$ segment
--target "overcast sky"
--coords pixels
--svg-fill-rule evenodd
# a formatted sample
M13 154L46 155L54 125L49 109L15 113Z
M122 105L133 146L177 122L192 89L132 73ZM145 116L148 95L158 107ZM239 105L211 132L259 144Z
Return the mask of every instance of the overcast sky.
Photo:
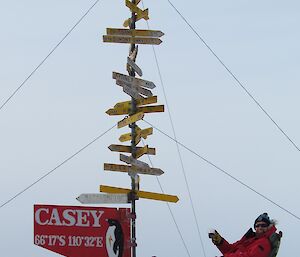
M151 46L140 46L137 62L144 72L143 78L154 82L158 87L152 91L158 96L159 104L168 104L178 141L241 181L299 217L300 213L299 188L300 153L253 101L174 10L168 1L147 1L143 3L149 10L149 28L164 31L163 44L155 47L163 83L160 78ZM104 113L118 102L130 99L112 80L112 71L125 73L128 45L101 43L106 27L121 28L124 20L129 17L129 12L123 1L100 0L88 15L25 84L0 112L0 154L1 158L0 205L5 202L59 164L124 117L110 117ZM248 229L259 214L266 212L279 222L278 227L284 235L278 257L295 255L298 251L299 220L218 170L187 150L180 147L184 168L183 172L175 143L155 129L154 134L145 141L157 150L157 156L150 156L154 166L166 172L159 179L165 193L178 195L180 201L170 206L188 250L184 246L166 203L141 199L137 204L137 255L141 257L190 256L195 257L204 256L201 246L184 176L185 171L207 257L221 255L206 236L209 229L215 228L230 242L238 240ZM184 1L171 1L244 86L280 126L296 145L300 146L300 103L299 99L300 91L300 37L299 33L300 5L299 1ZM115 128L40 182L0 209L1 230L0 237L1 257L28 256L49 257L58 255L33 245L33 204L80 205L75 198L82 193L97 193L100 184L124 187L130 187L130 178L125 174L103 172L103 162L119 163L119 155L108 150L109 144L118 144L119 135L129 132L128 128ZM0 11L1 36L0 59L0 105L4 102L56 45L94 2L77 0L53 1L3 1ZM159 114L146 114L144 119L174 138L169 115L167 111ZM140 187L144 191L161 192L156 177L142 176ZM138 21L137 28L147 28L146 21ZM139 122L141 128L150 127L144 122ZM143 161L150 163L146 156Z

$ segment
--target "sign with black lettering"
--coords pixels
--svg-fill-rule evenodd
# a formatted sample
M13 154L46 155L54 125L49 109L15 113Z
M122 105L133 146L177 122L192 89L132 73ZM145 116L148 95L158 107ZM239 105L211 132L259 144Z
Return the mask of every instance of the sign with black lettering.
M130 212L130 208L122 208L88 207L68 206L46 205L34 205L34 244L67 257L112 257L119 256L130 257L130 221L129 216Z

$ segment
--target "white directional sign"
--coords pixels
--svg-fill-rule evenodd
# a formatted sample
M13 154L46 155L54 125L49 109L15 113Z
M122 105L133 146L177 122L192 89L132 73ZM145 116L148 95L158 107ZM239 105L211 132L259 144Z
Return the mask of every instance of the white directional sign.
M138 86L147 88L152 89L156 87L154 83L150 81L145 80L137 78L123 74L115 72L113 72L113 79L119 80L122 81Z
M128 164L134 165L135 166L143 168L150 168L148 164L146 163L133 158L131 156L127 156L123 154L120 154L120 160Z
M132 67L133 70L140 76L144 75L143 74L141 68L132 60L128 57L127 58L127 64L131 67Z
M126 86L132 89L137 91L139 93L145 96L150 97L154 94L148 89L144 88L143 88L139 86L132 84L128 82L125 82L120 80L116 80L116 84L123 87Z
M82 194L76 198L80 203L85 204L118 204L129 203L128 197L127 194L101 194L85 193L87 194Z
M134 98L135 100L139 100L139 99L143 98L137 91L127 86L123 86L123 92Z

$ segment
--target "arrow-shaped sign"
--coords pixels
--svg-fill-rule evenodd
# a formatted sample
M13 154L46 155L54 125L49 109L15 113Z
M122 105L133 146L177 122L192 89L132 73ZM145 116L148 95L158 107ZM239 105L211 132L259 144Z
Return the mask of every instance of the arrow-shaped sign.
M136 158L138 159L139 158L148 152L148 145L145 146L141 148L136 151Z
M145 168L134 166L122 165L118 164L104 163L104 170L108 171L127 172L134 172L139 174L150 175L160 176L161 175L164 173L161 169L153 168Z
M155 30L141 30L131 29L113 28L107 28L106 31L107 31L107 35L114 35L125 36L129 36L134 37L132 36L147 37L156 37L158 38L163 36L165 34L161 31Z
M80 203L85 204L122 204L129 203L128 195L126 194L103 194L85 193L87 194L82 194L76 198Z
M155 106L145 106L137 108L139 112L148 113L160 112L164 112L164 105L159 105Z
M153 134L153 128L149 128L141 130L139 127L136 130L136 132L137 136L144 137L142 138L147 139L148 136ZM130 141L131 139L131 133L127 133L122 135L121 135L119 139L122 142Z
M130 164L138 167L145 168L150 168L148 164L146 163L133 158L134 157L123 155L125 154L120 154L120 160L128 164Z
M144 113L140 112L138 113L137 113L128 117L127 117L122 120L118 122L118 126L116 127L121 128L128 125L140 120L143 119L144 115Z
M143 19L148 20L149 18L148 13L149 15L148 9L144 10L142 10L138 7L137 6L138 3L134 4L127 0L126 1L126 5L131 11L136 13L136 21L137 21L143 18ZM129 27L131 23L131 18L129 19L127 19L123 24L124 27Z
M150 104L157 103L157 96L151 96L151 97L140 99L139 98L136 102L136 105L139 106ZM126 101L124 102L120 102L116 104L115 104L114 108L128 108L128 110L131 106L131 101Z
M122 152L131 153L131 146L127 146L121 145L112 144L108 147L111 151L118 152ZM149 148L148 146L148 150L146 154L153 155L157 154L156 153L156 152L155 148ZM137 151L141 150L143 148L141 147L136 147Z
M174 203L178 202L179 198L177 196L164 194L155 193L151 192L141 191L137 191L136 193L138 197L148 199L163 201L170 202L174 202ZM110 193L114 194L116 193L120 194L119 193L127 194L131 192L131 189L112 187L110 186L100 185L100 192Z
M138 93L148 97L151 97L153 95L151 91L150 90L133 84L119 80L116 80L116 84L122 87L126 86L138 92Z
M138 37L117 36L103 35L103 42L110 43L116 43L135 44L139 44L156 45L160 45L162 42L162 40L158 38L154 38Z
M123 74L115 72L112 73L112 78L118 80L126 82L134 85L151 89L154 89L156 87L154 83L150 81L145 80L137 78Z
M132 60L128 57L127 60L127 64L140 76L144 75L143 74L143 73L140 67Z
M143 99L143 97L135 90L127 86L123 86L123 92L134 98L136 100Z

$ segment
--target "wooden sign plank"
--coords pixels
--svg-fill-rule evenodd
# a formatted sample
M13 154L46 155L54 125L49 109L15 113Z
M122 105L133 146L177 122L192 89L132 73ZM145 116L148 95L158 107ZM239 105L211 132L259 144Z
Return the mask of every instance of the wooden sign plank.
M149 113L160 112L164 112L164 105L159 105L157 106L150 106L138 107L137 110L138 112ZM111 108L106 111L106 113L109 115L120 115L129 114L130 110L129 108Z
M133 90L137 91L138 93L143 95L147 97L149 97L153 95L151 91L150 90L133 84L119 80L116 80L116 84L123 87L126 86L132 89Z
M131 146L127 146L121 145L112 144L108 147L111 151L118 152L122 152L131 153Z
M140 76L144 75L143 74L143 73L140 67L132 60L128 57L127 58L127 64Z
M136 192L138 197L147 199L163 201L176 203L179 199L178 197L174 195L162 194L144 191L138 191ZM131 192L131 190L130 189L114 187L110 186L102 185L100 185L100 192L116 194L116 193L121 194L119 193L126 194L127 194Z
M140 135L141 133L141 137L144 137L142 138L147 139L148 136L153 134L153 128L151 127L146 129L141 130Z
M125 154L120 154L120 161L122 161L128 164L130 164L138 167L145 168L150 168L148 164L146 163L133 158L134 157L123 155Z
M116 152L120 152L131 153L131 146L119 145L115 144L111 144L108 148L112 151ZM156 150L155 148L151 148L149 147L147 152L146 154L154 155L156 154ZM137 151L142 149L142 147L136 147Z
M139 99L136 101L136 105L139 106L150 104L157 103L157 96L152 96L150 97ZM124 102L120 102L114 105L114 108L128 108L128 110L131 106L131 101L126 101Z
M111 108L107 110L106 113L107 114L111 116L114 115L120 115L129 114L130 110L130 108Z
M103 42L110 43L117 43L134 44L138 44L155 45L160 45L162 42L163 41L158 38L144 37L135 37L117 36L103 35Z
M133 36L144 37L156 37L158 38L164 36L164 34L162 31L154 30L141 30L131 29L113 28L108 28L106 29L107 35L130 36L133 37Z
M138 4L135 4L128 0L125 1L127 7L132 11L130 12L133 12L140 16L144 16L142 17L148 16L148 12L147 10L149 9L144 10L140 9L137 5ZM149 17L148 18L149 20Z
M135 90L129 87L124 85L123 88L123 92L134 98L135 100L142 99L144 98Z
M139 158L148 152L148 145L145 146L141 148L142 149L137 150L136 155L137 160Z
M119 204L130 203L129 199L127 194L100 194L88 193L84 193L86 194L82 194L76 198L80 203L85 204Z
M123 172L129 172L130 170L130 166L117 164L104 163L104 170L114 171Z
M116 164L104 163L104 170L109 171L124 172L129 173L127 172L132 172L140 174L149 175L161 176L164 172L160 169L147 167L146 168L134 166L130 166L126 165Z
M117 127L120 128L121 128L128 125L138 121L142 119L143 119L144 115L144 113L140 112L139 112L135 114L125 118L123 120L119 121Z
M137 130L136 128L136 134L141 137L145 139L147 139L148 136L153 134L153 128L149 128L141 130L139 127ZM130 141L131 139L131 133L128 133L121 135L119 138L120 141L123 142Z
M116 72L113 72L112 74L112 78L118 80L119 80L133 84L137 86L143 87L151 89L154 89L156 87L154 83L153 82L141 79L130 76Z
M160 112L164 112L164 105L158 105L156 106L149 106L139 107L138 110L140 112L149 113Z
M140 21L138 20L143 19L148 20L149 18L149 11L148 9L142 10L138 7L137 8L137 4L134 4L132 3L128 0L126 0L126 6L130 8L132 12L135 12L136 14L136 21ZM125 20L125 22L123 24L124 27L129 27L132 21L130 17L129 19Z

